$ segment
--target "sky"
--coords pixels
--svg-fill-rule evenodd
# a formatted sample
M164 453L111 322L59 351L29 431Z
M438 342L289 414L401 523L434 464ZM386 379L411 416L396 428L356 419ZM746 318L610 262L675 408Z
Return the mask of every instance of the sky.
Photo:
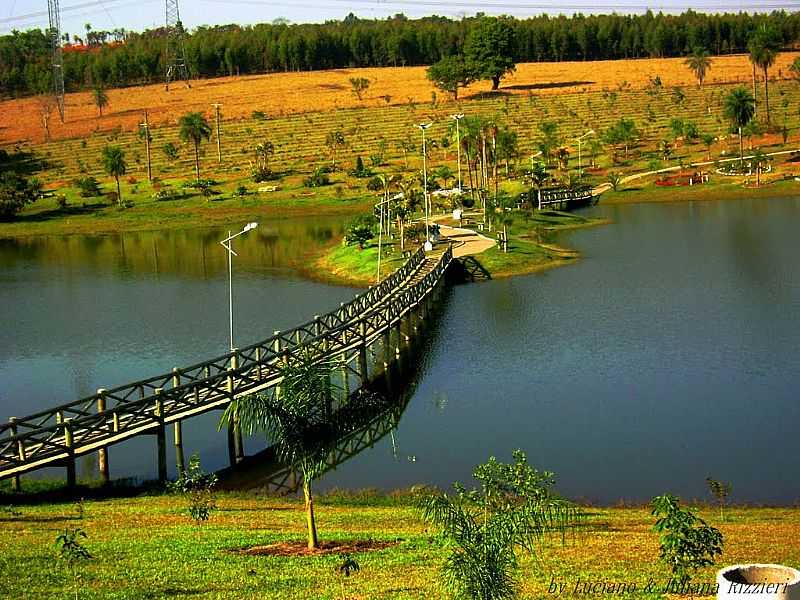
M800 0L695 0L653 0L652 5L646 0L380 0L180 0L181 19L189 30L198 26L233 23L246 24L269 22L282 17L296 23L341 19L351 12L362 18L384 18L400 12L411 18L434 14L456 17L472 15L479 11L489 14L508 14L522 17L540 14L545 12L554 14L580 12L587 13L640 13L649 8L655 11L680 12L690 7L694 10L712 12L735 11L767 11L778 9L793 11L800 8ZM63 31L83 35L86 22L98 31L118 29L139 30L163 25L166 0L60 0ZM0 33L7 33L14 29L47 28L47 0L0 0Z

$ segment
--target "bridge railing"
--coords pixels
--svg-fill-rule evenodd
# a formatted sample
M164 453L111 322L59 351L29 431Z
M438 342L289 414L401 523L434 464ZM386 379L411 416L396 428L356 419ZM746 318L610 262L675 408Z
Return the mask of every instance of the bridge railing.
M234 397L274 381L280 376L280 363L305 347L316 353L338 354L361 343L367 343L385 327L413 307L440 278L452 258L452 248L448 248L432 271L410 289L399 286L415 272L425 259L424 250L420 250L388 278L338 309L293 329L252 345L205 362L98 393L87 398L16 420L0 429L0 471L31 463L43 463L68 455L75 448L105 439L126 431L132 435L140 428L147 429L195 409L199 412L225 403ZM390 295L393 300L375 308L378 301Z

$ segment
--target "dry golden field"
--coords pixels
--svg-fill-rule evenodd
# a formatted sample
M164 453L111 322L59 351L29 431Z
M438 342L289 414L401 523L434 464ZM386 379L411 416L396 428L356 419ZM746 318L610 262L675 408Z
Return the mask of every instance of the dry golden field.
M435 89L425 77L425 67L344 69L325 71L269 74L193 81L190 89L174 84L169 92L161 85L109 90L109 106L100 118L88 92L69 94L67 98L67 121L63 125L54 113L49 121L52 139L80 137L96 131L110 131L118 127L131 132L141 120L143 110L148 109L153 126L173 124L181 114L191 110L211 113L212 102L221 102L226 120L250 117L253 111L261 111L270 117L300 113L332 111L337 109L430 102ZM499 94L553 94L616 89L626 81L632 89L642 89L657 74L666 87L695 85L695 80L681 58L670 59L652 59L520 64L514 74L503 81ZM38 98L27 98L0 102L0 145L25 141L36 143L43 141L44 132ZM749 84L752 73L746 54L714 57L707 84L741 81ZM779 79L788 75L788 67L800 52L781 53L770 75ZM350 91L349 77L367 77L372 83L363 100L359 101ZM462 92L462 98L480 97L490 90L490 82L478 82ZM446 95L438 92L439 99L444 100Z

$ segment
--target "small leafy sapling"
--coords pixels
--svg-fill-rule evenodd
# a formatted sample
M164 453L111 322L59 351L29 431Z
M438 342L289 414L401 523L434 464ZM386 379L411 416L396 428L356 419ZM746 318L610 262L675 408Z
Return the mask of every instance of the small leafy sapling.
M717 529L708 525L687 508L681 508L679 499L672 495L667 494L651 499L652 514L657 517L653 530L660 535L660 558L671 570L673 584L681 588L688 584L694 571L714 564L715 557L721 555L724 541L721 532Z
M80 566L93 558L86 547L82 544L81 539L86 539L87 535L83 529L78 528L74 529L66 529L57 536L55 543L59 550L59 559L65 563L69 569L72 579L75 599L77 600L79 590L78 585L80 577Z
M339 563L336 570L342 577L341 581L342 595L343 600L346 598L345 593L345 579L359 572L360 572L360 566L356 559L350 553L346 553L339 556Z
M76 518L79 520L83 520L86 514L86 509L85 502L84 498L80 498L75 504Z
M168 489L173 493L182 494L189 504L187 512L198 526L210 518L212 511L216 509L215 488L218 479L216 475L206 473L201 469L199 455L195 454L190 457L188 467L180 475L176 481L169 484Z
M732 490L732 484L728 482L717 481L710 477L706 477L706 481L710 492L715 498L719 504L721 521L725 521L724 512L724 508L728 497Z

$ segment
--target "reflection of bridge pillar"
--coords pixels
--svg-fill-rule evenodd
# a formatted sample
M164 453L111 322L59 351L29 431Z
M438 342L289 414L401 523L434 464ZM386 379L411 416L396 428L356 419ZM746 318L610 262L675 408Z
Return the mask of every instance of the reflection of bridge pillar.
M98 450L98 469L103 485L108 484L110 479L109 474L108 452L107 448L103 447ZM106 390L102 388L97 390L97 413L103 415L106 410Z
M391 340L391 336L392 328L387 326L385 330L382 335L383 341L383 364L384 370L387 370L389 365L393 358L394 352Z
M402 320L398 320L394 326L395 332L395 337L396 343L394 347L395 360L399 360L401 351L401 341L403 336L402 329Z
M366 385L369 380L369 375L367 358L366 335L366 328L367 326L365 321L362 319L359 323L359 334L361 338L361 344L358 349L358 367L362 385Z
M156 430L157 448L158 475L158 479L161 484L166 483L167 477L166 440L165 426L163 417L164 413L163 399L161 398L162 388L156 388L155 392L156 396L155 401L154 415L157 417L158 425Z
M325 376L324 386L325 400L325 415L326 419L330 419L333 410L332 407L332 394L330 373L328 371ZM320 337L322 330L322 325L320 315L314 315L314 333L315 337ZM327 357L330 347L330 342L327 336L322 339L322 354Z

